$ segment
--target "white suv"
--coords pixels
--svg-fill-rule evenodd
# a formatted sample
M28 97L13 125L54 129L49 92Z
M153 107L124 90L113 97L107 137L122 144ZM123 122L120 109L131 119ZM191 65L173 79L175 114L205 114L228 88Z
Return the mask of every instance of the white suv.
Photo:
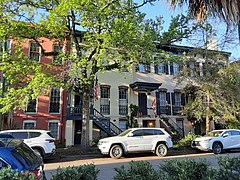
M113 158L121 158L123 154L139 152L152 152L159 156L165 156L167 153L169 148L172 148L173 145L171 137L164 129L160 128L133 128L127 130L123 132L117 136L100 139L98 143L98 147L102 154L107 154L109 155Z
M0 134L5 133L3 134L8 134L12 135L15 139L19 139L24 141L28 146L32 148L35 152L43 157L43 159L50 156L54 154L56 150L55 142L55 138L51 135L50 131L44 130L34 130L30 129L28 130L9 130L1 131Z
M223 150L239 149L240 147L240 130L236 129L225 129L221 130L216 130L212 131L205 135L205 136L194 139L191 144L191 147L199 151L213 151L213 153L218 154L222 153Z

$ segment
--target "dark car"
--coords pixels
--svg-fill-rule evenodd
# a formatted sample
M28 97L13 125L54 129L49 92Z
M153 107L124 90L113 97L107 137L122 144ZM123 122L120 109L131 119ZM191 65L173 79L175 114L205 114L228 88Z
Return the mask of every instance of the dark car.
M10 138L6 140L5 138L4 140L0 138L0 169L4 167L9 167L13 169L13 170L24 171L22 172L28 171L33 174L35 174L35 179L46 179L43 168L43 162L42 158L33 151L30 147L26 145L23 141Z

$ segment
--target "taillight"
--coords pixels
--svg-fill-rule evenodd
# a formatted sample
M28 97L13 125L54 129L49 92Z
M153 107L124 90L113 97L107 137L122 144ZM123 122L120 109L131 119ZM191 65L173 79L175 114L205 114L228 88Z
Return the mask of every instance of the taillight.
M41 177L41 171L39 170L30 170L29 172L30 174L35 175L35 179L39 179L37 178Z
M56 141L53 139L45 139L45 141L48 141L50 143L54 143Z
M172 138L170 135L167 137L171 139Z

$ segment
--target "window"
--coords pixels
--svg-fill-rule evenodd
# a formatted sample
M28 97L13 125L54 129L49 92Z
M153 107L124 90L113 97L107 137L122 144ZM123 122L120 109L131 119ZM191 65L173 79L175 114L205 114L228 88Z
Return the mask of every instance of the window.
M62 63L62 59L58 57L58 55L61 51L61 46L57 45L54 45L53 47L53 51L54 53L52 59L53 57L52 62L54 64L61 64Z
M155 65L155 73L157 74L161 74L166 73L166 67L165 63L161 62L156 64Z
M16 139L27 139L28 137L28 133L26 132L12 132L12 136Z
M143 136L144 135L144 131L140 129L141 130L137 130L133 131L133 136Z
M175 106L180 107L181 107L181 93L176 93L175 91L174 95L175 93Z
M120 87L119 90L119 114L122 115L127 115L128 113L128 89L125 87Z
M59 120L49 120L48 125L48 130L51 131L51 135L56 139L59 139Z
M106 115L110 114L110 88L109 86L105 86L103 87L102 85L101 89L101 93L100 106L100 111L101 113Z
M160 130L158 130L154 129L154 134L157 135L164 135L164 133Z
M190 76L194 76L194 62L189 62Z
M125 119L119 119L119 128L123 131L125 131L127 128L127 120Z
M160 106L166 106L166 92L160 92L159 94L160 102Z
M34 120L24 120L23 125L23 129L35 129L36 127L36 121Z
M29 56L30 60L38 62L40 59L40 48L38 44L34 42L30 42Z
M32 112L32 113L36 112L36 102L37 104L36 99L34 99L30 98L29 103L28 101L26 112Z
M144 134L145 136L149 136L154 135L154 130L152 129L144 129Z
M179 71L179 64L175 62L173 62L173 75L178 75Z
M150 73L151 72L150 67L150 65L146 64L139 64L137 67L136 71L144 73Z
M50 105L49 112L52 113L59 113L60 111L60 89L55 88L57 87L53 87L51 88L50 99Z
M42 134L39 132L29 132L29 138L35 138L40 136Z
M3 168L7 168L8 166L8 164L4 161L1 159L0 160L0 169Z
M11 44L11 40L8 40L4 42L0 42L0 56L1 54L1 53L5 52L10 53Z

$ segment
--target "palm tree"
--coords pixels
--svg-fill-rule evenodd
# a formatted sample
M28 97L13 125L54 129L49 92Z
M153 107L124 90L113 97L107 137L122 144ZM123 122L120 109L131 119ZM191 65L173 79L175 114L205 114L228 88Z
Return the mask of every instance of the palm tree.
M240 26L240 15L239 17L240 11L240 4L239 0L167 0L167 1L172 7L181 6L185 4L188 6L188 10L189 14L195 16L198 20L203 21L206 16L206 15L210 13L212 15L216 17L219 17L225 20L227 24L236 25Z

